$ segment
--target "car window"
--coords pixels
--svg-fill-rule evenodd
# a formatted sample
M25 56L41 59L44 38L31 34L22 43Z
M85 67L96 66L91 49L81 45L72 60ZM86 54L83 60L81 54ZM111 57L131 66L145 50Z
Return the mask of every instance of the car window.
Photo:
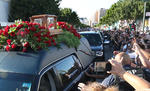
M46 72L42 77L40 82L40 86L39 91L51 91L51 85L49 80L48 75Z
M61 83L64 88L68 85L80 74L81 70L80 66L79 66L78 62L75 61L73 57L74 56L70 56L62 60L61 61L61 62L54 67L55 70L59 77L61 81Z
M1 83L0 90L3 91L32 91L32 89L31 89L34 78L34 76L32 75L22 74L12 73L8 73L0 72L0 85Z
M82 35L88 40L90 45L93 46L100 46L102 42L101 41L100 35L98 34L80 34Z

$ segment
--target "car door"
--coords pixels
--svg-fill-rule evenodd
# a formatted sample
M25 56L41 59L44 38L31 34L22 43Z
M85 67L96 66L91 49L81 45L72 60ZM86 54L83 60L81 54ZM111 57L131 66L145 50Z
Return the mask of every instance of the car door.
M75 55L72 55L68 56L60 60L54 64L48 67L47 70L48 71L45 71L41 77L40 82L39 91L69 91L74 85L75 84L79 81L82 76L81 75L81 65L78 59Z

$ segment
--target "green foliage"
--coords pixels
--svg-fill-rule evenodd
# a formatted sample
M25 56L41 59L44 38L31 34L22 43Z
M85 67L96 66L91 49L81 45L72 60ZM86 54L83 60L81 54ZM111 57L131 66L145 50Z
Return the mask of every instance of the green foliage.
M75 11L71 11L73 10L69 8L63 8L65 9L61 9L60 12L61 13L58 19L59 21L68 22L70 24L78 26L80 23L80 21L78 16L76 12Z
M132 20L141 19L143 15L144 6L144 2L143 2L140 0L119 0L118 2L112 5L110 9L108 9L105 16L100 19L100 24L98 25L107 24L111 25L113 24L119 20ZM149 8L150 2L150 0L147 4L147 11L150 11L150 6Z
M15 20L22 19L24 21L29 21L29 17L31 17L33 15L46 14L50 14L58 16L58 21L62 21L67 22L70 24L77 26L80 26L80 21L78 16L76 12L69 8L59 9L59 7L61 0L11 0L10 5L9 21L13 21Z
M91 26L87 25L80 23L79 26L81 28L86 28Z
M62 35L58 35L56 39L56 43L59 44L60 43L64 43L69 47L73 47L77 48L80 44L80 42L79 38L75 36L71 33L67 31L63 31L63 34Z
M2 29L2 26L0 24L0 29Z
M25 21L25 20L29 20L29 17L33 16L31 15L46 14L50 14L59 15L60 11L58 7L59 7L59 2L62 0L11 0L10 5L9 21L13 21L19 19L21 19Z

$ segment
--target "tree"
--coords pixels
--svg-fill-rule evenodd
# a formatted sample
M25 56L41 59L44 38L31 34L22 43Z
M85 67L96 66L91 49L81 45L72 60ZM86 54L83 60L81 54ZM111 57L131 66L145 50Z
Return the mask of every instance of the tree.
M121 20L128 20L128 21L132 20L141 19L143 15L144 3L140 0L119 0L118 2L112 5L110 9L108 9L105 16L100 20L100 24L109 24L109 25L113 24L118 21ZM147 5L147 11L149 11L150 9L150 7L148 7L150 4L150 2L148 2Z
M80 21L78 16L76 12L75 11L71 11L73 10L69 8L65 8L60 10L61 13L58 19L60 21L69 22L67 23L74 25L78 25L76 26L80 25Z
M59 7L58 9L61 0L11 0L10 5L9 21L13 21L19 19L25 20L29 20L29 17L33 16L31 15L46 14L50 14L59 15L60 12Z

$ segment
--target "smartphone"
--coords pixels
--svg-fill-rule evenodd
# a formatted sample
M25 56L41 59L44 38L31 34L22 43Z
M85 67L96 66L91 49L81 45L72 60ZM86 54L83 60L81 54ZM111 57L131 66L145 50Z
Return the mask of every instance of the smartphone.
M111 71L112 67L111 63L109 61L106 65L105 70L107 71Z
M94 62L94 72L105 72L105 70L107 62Z

